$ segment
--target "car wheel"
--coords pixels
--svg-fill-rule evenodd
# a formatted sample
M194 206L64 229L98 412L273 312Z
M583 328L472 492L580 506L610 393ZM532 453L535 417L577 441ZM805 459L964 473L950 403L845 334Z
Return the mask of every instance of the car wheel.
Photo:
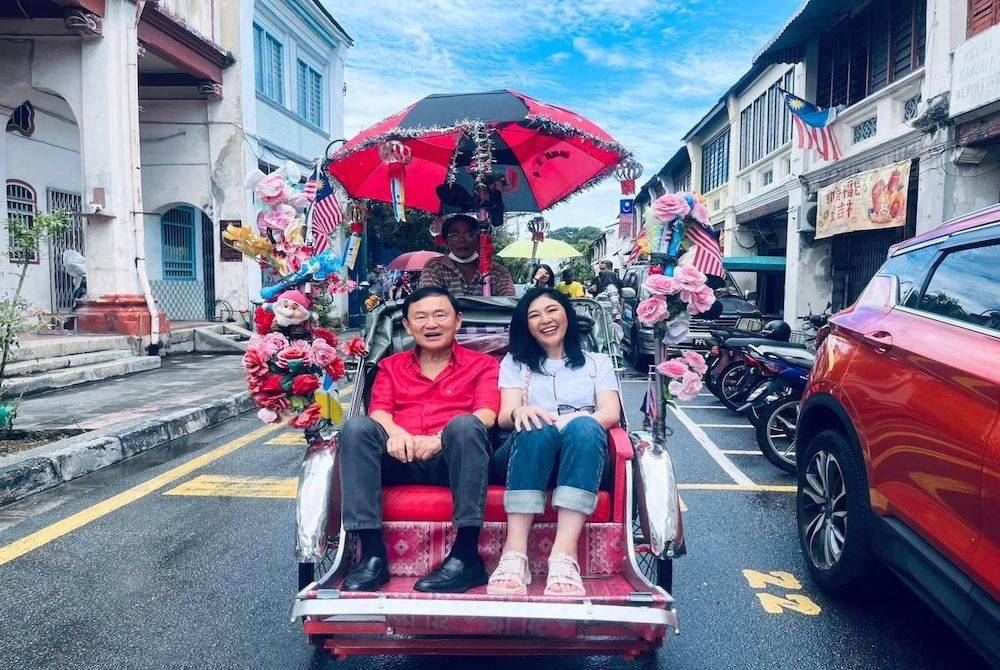
M755 421L750 419L755 426L757 443L765 457L778 468L789 473L796 473L796 426L799 410L798 399L785 397L768 403L760 409ZM752 407L748 412L754 411Z
M835 430L825 430L813 437L800 456L797 492L797 521L800 543L810 575L822 589L836 593L849 592L864 585L875 566L875 559L871 548L869 526L872 516L863 463L860 457L841 433Z
M745 361L734 361L726 366L720 374L718 378L718 392L717 396L728 409L735 410L743 403L735 403L732 398L736 396L749 371L749 367Z

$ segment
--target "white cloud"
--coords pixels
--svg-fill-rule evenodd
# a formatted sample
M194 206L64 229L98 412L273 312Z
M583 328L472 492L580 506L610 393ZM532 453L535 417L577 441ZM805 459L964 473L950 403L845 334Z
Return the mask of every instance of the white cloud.
M707 3L702 0L555 0L540 3L516 0L425 0L419 3L400 0L368 0L327 5L357 43L346 58L345 134L349 136L431 93L513 88L572 109L595 122L635 152L649 176L674 154L684 134L748 68L751 56L767 38L770 28L753 29L732 3ZM616 218L620 194L613 180L574 197L545 214L554 225L605 225ZM768 7L768 20L776 28L787 14ZM582 72L574 53L581 54L589 69ZM790 13L796 0L782 0ZM586 86L577 78L587 76Z

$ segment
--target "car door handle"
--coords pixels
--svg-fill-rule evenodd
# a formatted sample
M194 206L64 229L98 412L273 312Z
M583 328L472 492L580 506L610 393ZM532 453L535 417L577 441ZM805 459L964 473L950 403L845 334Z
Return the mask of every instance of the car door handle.
M864 334L863 337L873 348L877 353L886 353L892 346L892 335L886 331L879 330L871 333Z

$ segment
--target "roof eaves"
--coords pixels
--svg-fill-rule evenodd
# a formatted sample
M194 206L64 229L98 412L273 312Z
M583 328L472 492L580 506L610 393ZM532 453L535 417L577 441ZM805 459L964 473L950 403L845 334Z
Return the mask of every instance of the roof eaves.
M354 46L354 40L339 23L325 6L321 0L313 0L315 5L329 21L333 24L340 35L349 46Z

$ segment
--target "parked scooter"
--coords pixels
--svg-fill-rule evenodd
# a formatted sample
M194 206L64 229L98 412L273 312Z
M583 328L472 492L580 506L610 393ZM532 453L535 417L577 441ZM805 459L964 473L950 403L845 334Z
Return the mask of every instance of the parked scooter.
M787 344L777 345L755 345L748 348L747 357L766 378L747 394L746 403L738 409L745 412L755 428L757 443L763 454L772 464L789 473L796 472L796 427L800 400L805 389L814 360L814 353L804 349L790 349Z
M706 377L706 386L728 408L735 411L745 402L745 398L756 386L763 375L745 355L747 348L752 345L764 345L782 342L789 348L805 349L804 345L787 344L792 331L786 322L778 320L769 321L755 337L730 337L728 331L713 331L716 342L710 353L713 357L709 362L710 367Z

